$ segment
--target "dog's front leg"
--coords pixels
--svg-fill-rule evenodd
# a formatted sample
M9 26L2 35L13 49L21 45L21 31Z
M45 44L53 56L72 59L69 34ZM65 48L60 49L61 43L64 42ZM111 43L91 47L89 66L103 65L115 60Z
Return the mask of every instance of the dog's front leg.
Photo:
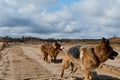
M84 77L85 79L83 80L92 80L91 74L89 73L91 73L88 69L84 69Z

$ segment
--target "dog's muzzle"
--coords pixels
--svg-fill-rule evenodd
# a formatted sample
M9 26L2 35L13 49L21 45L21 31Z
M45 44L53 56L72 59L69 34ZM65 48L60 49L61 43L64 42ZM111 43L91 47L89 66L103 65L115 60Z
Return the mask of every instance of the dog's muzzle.
M61 46L60 49L63 50L64 48L65 47Z
M108 58L112 60L116 59L114 58L119 54L117 52L113 51Z

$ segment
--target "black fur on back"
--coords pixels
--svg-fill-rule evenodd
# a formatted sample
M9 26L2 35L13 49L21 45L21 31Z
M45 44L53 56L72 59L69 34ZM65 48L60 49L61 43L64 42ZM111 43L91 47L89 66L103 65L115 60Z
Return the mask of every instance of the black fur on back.
M68 52L70 53L68 54L75 58L79 58L80 56L80 47L82 46L73 46L75 47L71 47Z

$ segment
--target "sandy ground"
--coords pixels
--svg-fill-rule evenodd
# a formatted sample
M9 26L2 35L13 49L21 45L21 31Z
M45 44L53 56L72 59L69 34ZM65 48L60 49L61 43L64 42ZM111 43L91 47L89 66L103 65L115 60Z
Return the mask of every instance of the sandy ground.
M51 63L49 60L49 63L44 62L43 59L42 54L40 50L40 45L15 45L8 48L0 52L0 80L60 80L60 79L59 75L61 70L61 66L62 56L65 54L61 52L58 56L57 59L57 63ZM93 80L120 80L120 56L119 56L113 61L109 60L104 64L103 64L101 68L98 69L93 72ZM74 76L73 80L82 80L83 75L81 70L78 70L74 75ZM62 80L70 80L70 69L66 69L68 70L65 70L65 74ZM65 48L64 53L70 47L74 45L64 45Z

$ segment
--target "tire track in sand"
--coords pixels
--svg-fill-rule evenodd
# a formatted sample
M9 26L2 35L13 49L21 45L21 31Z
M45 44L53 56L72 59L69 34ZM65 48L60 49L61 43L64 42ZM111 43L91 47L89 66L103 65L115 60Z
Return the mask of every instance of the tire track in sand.
M1 75L0 80L44 80L48 77L52 77L53 76L52 73L51 73L37 62L31 58L27 57L29 56L24 55L22 50L21 47L17 46L13 46L13 48L12 46L6 54L6 51L4 52L3 53L2 65L1 65L3 69L2 70L4 71L1 71L2 77Z

